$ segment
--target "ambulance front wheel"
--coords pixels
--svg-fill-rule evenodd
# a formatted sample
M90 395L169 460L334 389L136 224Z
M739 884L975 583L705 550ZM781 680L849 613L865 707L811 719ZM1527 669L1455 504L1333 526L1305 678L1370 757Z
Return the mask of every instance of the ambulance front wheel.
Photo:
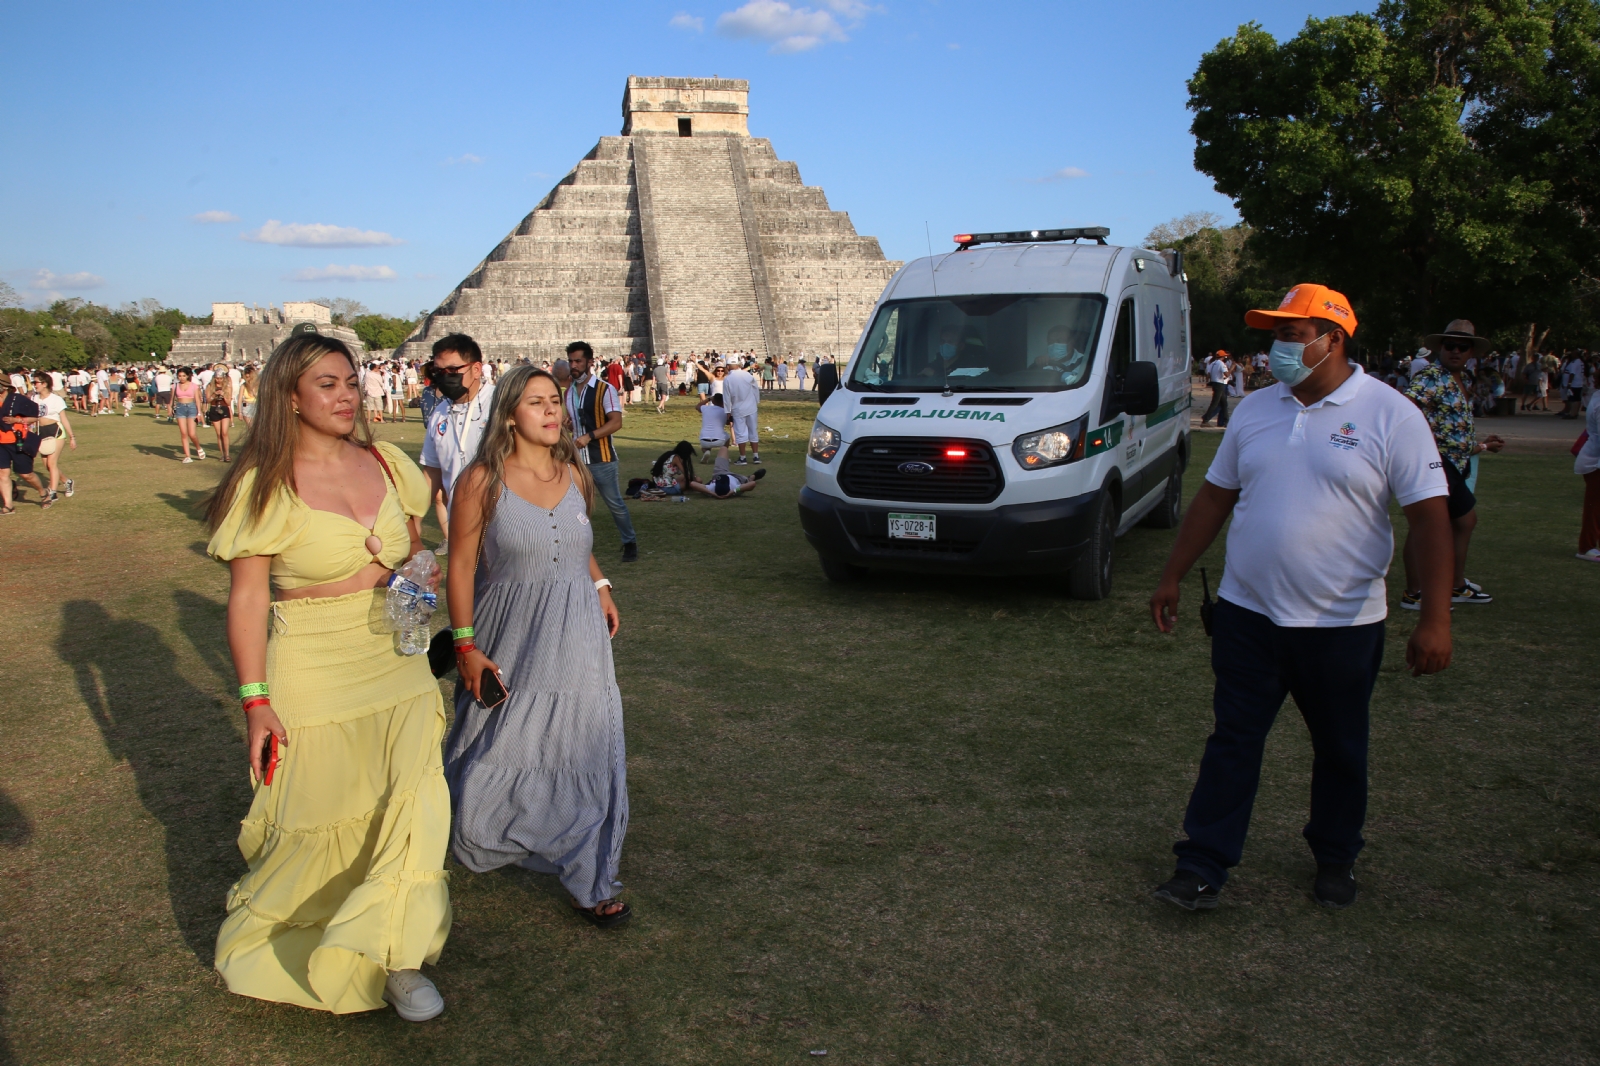
M832 556L825 554L819 554L819 562L824 575L830 582L840 584L849 584L859 581L865 576L866 572L864 568L848 564Z
M1095 504L1095 510L1090 524L1091 536L1082 553L1067 575L1067 591L1071 598L1083 600L1100 600L1110 596L1112 581L1112 567L1117 519L1115 502L1109 492L1102 492Z

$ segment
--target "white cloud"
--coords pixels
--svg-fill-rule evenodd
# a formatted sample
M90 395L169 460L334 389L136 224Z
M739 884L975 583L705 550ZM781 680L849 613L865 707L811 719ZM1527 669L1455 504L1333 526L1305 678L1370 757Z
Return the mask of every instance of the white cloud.
M465 153L459 156L447 158L444 162L445 166L466 165L476 165L484 162L484 158L471 153Z
M56 293L63 291L81 291L102 287L105 283L105 279L89 272L78 272L67 274L57 274L47 269L40 269L33 272L29 284L29 289L41 292Z
M704 21L703 17L693 16L683 12L678 12L669 22L670 28L689 30L697 32L703 31Z
M239 221L239 217L231 212L219 210L209 210L191 216L192 221L203 224L209 224L230 223Z
M342 248L397 245L404 242L385 232L360 230L356 228L322 224L282 223L277 220L270 220L257 230L241 235L241 239L252 242L286 246Z
M818 8L795 7L781 0L749 0L739 8L721 14L715 23L719 34L737 39L755 39L773 42L772 53L793 53L806 51L828 42L843 42L849 39L839 20L843 18L852 25L859 22L873 8L860 0L823 0Z
M1076 166L1067 166L1044 177L1030 180L1041 183L1050 183L1089 177L1089 172Z
M286 276L287 280L302 282L340 281L347 282L387 281L397 280L398 274L388 266L342 265L331 264L321 268L303 268Z

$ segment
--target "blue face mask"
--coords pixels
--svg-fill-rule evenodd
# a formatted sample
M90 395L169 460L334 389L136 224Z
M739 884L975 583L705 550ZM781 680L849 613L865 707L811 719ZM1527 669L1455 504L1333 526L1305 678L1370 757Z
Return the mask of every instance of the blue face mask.
M1303 382L1317 367L1305 365L1303 357L1307 345L1301 343L1275 340L1269 351L1269 368L1274 377L1291 388ZM1326 360L1327 354L1316 365Z
M954 358L956 351L956 345L952 343L941 343L938 350L941 358L947 360Z
M1059 363L1066 359L1068 352L1068 346L1064 343L1050 343L1046 347L1047 358L1050 362Z

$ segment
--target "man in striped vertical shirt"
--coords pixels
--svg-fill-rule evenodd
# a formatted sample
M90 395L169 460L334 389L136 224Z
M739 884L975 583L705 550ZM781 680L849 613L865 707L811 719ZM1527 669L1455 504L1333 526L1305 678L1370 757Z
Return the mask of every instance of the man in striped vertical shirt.
M566 390L565 405L581 460L587 464L597 491L612 514L622 542L624 563L638 559L636 536L619 484L617 456L612 437L621 428L623 416L617 389L595 372L593 348L584 341L573 341L566 350L571 372L571 386Z

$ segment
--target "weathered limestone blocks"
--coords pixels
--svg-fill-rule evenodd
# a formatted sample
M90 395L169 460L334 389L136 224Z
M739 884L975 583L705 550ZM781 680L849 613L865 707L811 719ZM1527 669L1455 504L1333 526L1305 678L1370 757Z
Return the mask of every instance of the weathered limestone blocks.
M474 336L492 359L556 359L570 339L587 339L603 357L646 351L748 350L785 357L829 352L853 342L879 293L900 264L885 261L876 238L857 235L847 213L832 211L822 189L803 185L796 163L778 159L769 139L748 137L748 83L732 79L632 78L624 92L624 135L603 138L433 312L400 350L405 357L424 358L433 339L457 330Z

